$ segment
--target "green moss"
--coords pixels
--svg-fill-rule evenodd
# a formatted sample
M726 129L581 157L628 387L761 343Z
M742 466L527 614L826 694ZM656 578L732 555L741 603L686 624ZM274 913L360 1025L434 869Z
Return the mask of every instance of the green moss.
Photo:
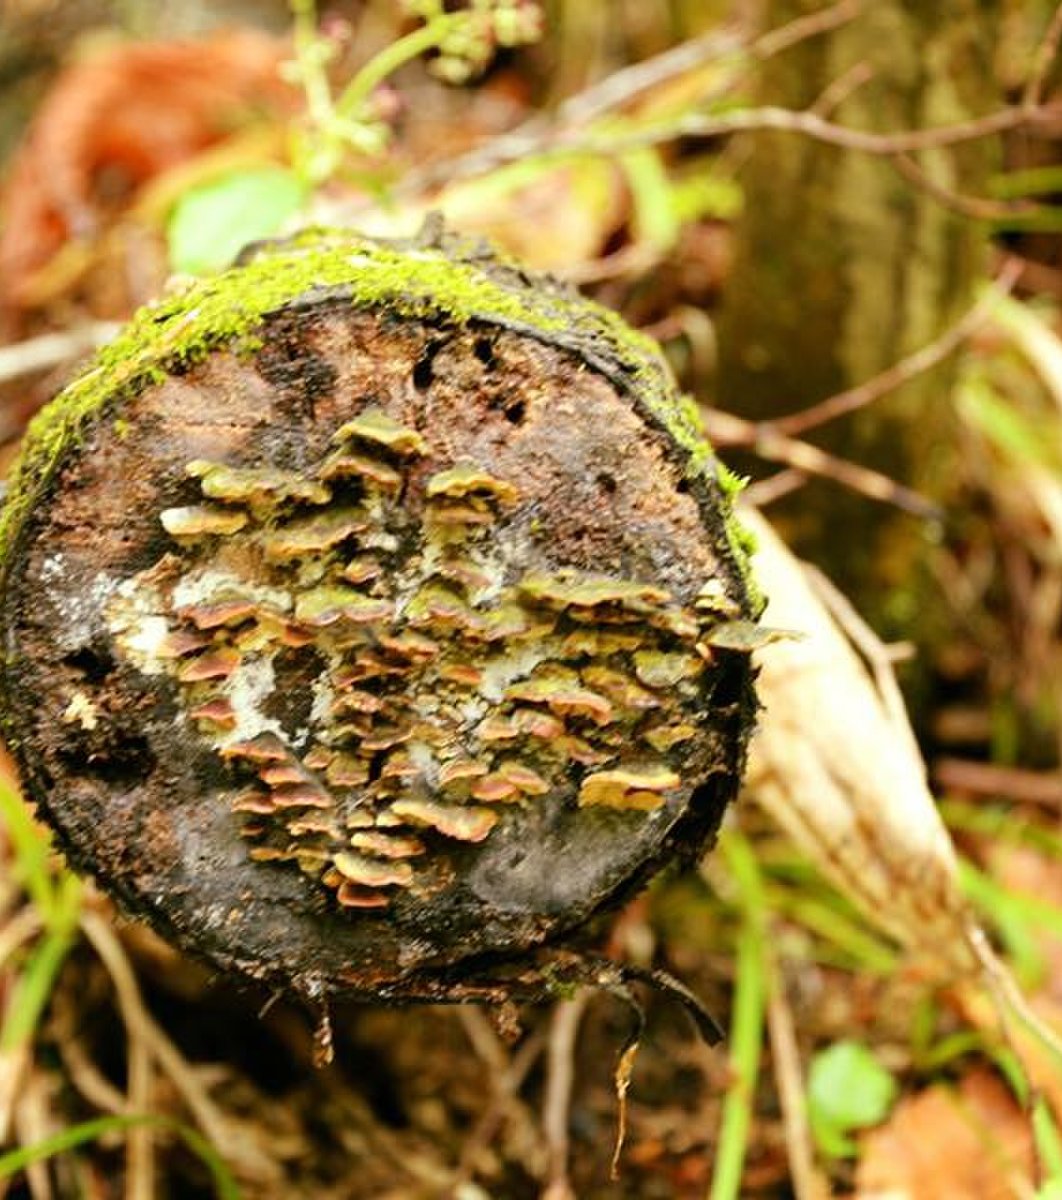
M686 473L720 489L725 509L734 490L729 473L721 471L701 430L695 404L677 396L655 344L616 315L545 278L530 279L506 260L484 255L482 245L447 236L435 243L383 244L340 231L308 230L234 268L141 310L92 364L31 423L0 520L0 573L34 506L88 423L108 406L188 368L219 346L244 355L260 348L262 320L303 296L344 299L360 309L384 308L408 318L502 326L570 350L631 395L645 418L667 435L686 462ZM744 571L741 535L736 529L727 536L733 555Z

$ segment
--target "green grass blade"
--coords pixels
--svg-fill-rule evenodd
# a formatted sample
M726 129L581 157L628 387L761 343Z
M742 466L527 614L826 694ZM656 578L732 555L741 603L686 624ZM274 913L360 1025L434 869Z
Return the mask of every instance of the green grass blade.
M726 1097L708 1200L736 1200L740 1195L745 1156L753 1115L754 1101L763 1041L768 982L767 963L766 901L759 869L751 849L743 838L731 833L721 841L721 848L732 878L738 885L743 916L737 947L737 978L730 1032L731 1065L734 1079Z
M75 940L82 888L76 877L67 874L60 877L53 887L53 898L46 931L36 944L18 978L0 1028L0 1053L9 1054L32 1040L41 1016L49 1001L58 975Z
M241 1193L233 1176L212 1145L196 1131L181 1123L165 1117L146 1114L140 1115L102 1117L78 1124L31 1145L17 1148L0 1155L0 1179L10 1178L30 1165L70 1150L111 1133L139 1126L149 1126L169 1130L177 1134L200 1159L211 1175L218 1200L241 1200Z
M0 780L0 817L8 833L15 855L16 868L22 885L40 912L42 917L47 923L54 898L52 881L48 866L50 851L49 841L37 827L17 790L4 780Z

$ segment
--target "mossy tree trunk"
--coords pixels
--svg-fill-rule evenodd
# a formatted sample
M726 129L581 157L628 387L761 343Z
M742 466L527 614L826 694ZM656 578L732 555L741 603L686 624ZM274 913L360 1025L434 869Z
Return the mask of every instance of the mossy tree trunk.
M890 162L787 134L757 137L742 179L748 197L722 319L719 400L724 407L760 421L790 414L876 374L935 338L967 309L986 270L985 229L951 212L901 177ZM830 114L842 124L885 132L956 122L992 111L1001 103L990 62L999 4L974 0L876 0L845 28L796 46L764 68L760 103L805 108L861 63L874 73ZM914 519L824 481L814 481L778 509L800 549L815 558L885 633L908 632L925 605L925 581L920 578L927 528ZM955 373L955 360L812 438L832 452L862 462L945 503L956 451L949 392ZM920 164L935 182L955 191L982 193L999 147L991 140L922 155ZM774 27L820 7L818 0L770 0L769 24Z

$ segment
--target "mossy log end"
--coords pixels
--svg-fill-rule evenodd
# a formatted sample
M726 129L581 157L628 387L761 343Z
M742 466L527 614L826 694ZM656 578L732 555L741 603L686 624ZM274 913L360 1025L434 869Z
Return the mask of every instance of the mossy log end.
M25 783L75 865L96 875L130 910L216 965L309 994L451 999L483 994L491 963L529 956L630 894L664 863L701 852L737 787L754 708L743 626L757 612L724 476L652 348L604 310L449 237L395 245L319 231L261 251L229 272L145 311L33 425L0 526L0 614L4 637L0 717Z

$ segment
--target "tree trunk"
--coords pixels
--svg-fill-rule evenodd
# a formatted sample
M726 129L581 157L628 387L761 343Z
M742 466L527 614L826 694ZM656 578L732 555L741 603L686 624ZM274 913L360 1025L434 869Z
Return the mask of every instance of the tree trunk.
M759 421L789 414L870 378L935 338L967 309L985 269L985 229L953 213L900 176L889 161L828 146L794 135L758 136L742 179L747 199L722 320L719 400L723 407ZM845 125L885 132L952 123L991 111L1000 104L990 60L997 4L968 1L874 0L848 27L790 49L764 69L759 102L801 109L814 103L831 84L866 64L874 74L828 115ZM920 567L930 529L915 519L819 479L777 508L798 548L816 559L887 635L910 630L927 594ZM865 410L838 422L816 440L831 452L873 467L945 503L956 450L948 392L956 374L954 359ZM982 193L998 147L989 141L922 154L920 164L935 182L955 191ZM818 0L771 0L772 28L820 7Z

